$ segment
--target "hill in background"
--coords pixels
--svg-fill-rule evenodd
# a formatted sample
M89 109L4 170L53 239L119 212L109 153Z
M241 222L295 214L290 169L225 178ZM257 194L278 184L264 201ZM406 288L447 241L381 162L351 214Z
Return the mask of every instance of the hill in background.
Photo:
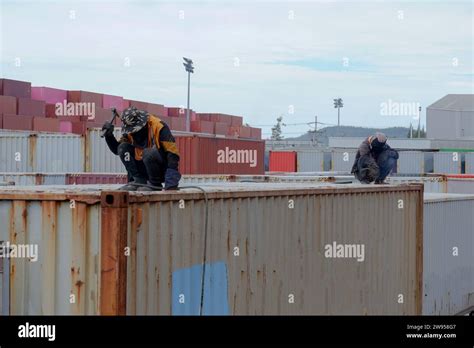
M401 127L377 128L354 127L352 126L331 126L318 130L317 137L318 142L324 145L328 145L328 137L366 137L374 134L377 132L381 132L387 135L388 138L407 138L409 128ZM298 137L288 138L284 139L288 140L309 141L313 139L313 133L308 132Z

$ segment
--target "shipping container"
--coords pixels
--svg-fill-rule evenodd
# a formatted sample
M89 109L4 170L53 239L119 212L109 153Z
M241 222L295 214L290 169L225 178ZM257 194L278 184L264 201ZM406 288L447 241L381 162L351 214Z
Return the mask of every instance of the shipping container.
M447 178L447 193L462 194L474 194L474 178L472 177L452 177L448 175Z
M272 172L297 172L297 159L296 152L292 151L270 151L269 166L269 170Z
M461 174L461 166L462 160L460 152L433 152L434 173L446 174L450 173L457 174Z
M33 117L33 131L50 132L59 132L60 130L60 125L61 121L58 119L42 117ZM71 126L71 131L72 129L72 124Z
M474 236L473 232L474 220L474 195L434 194L426 194L424 204L424 224L423 241L424 245L423 268L423 314L430 315L451 315L458 314L474 305Z
M100 185L107 184L125 184L128 182L128 178L127 174L100 173L76 173L72 174L66 174L66 183L64 184L71 185L79 185L102 184Z
M145 110L152 114L159 117L162 116L168 116L168 112L164 105L158 104L148 103L147 110Z
M63 185L67 184L66 178L66 174L62 173L31 173L25 172L23 173L0 173L0 181L6 182L10 182L17 186L47 185Z
M315 172L324 170L324 151L297 151L297 172Z
M331 170L336 171L340 171L351 172L352 167L354 163L357 150L348 149L346 150L333 150L331 154Z
M230 139L201 136L181 136L175 136L180 155L180 170L182 174L264 174L264 141L236 139Z
M104 94L102 97L102 107L105 109L109 109L116 108L119 112L123 111L123 107L124 103L123 97L111 95Z
M11 96L6 96L0 95L0 114L17 114L17 105L16 98Z
M5 129L12 130L31 131L33 128L33 116L20 115L8 114L4 114L3 117L3 128Z
M209 121L197 120L191 122L191 130L192 132L203 133L214 134L214 124Z
M114 187L104 186L64 187L14 188L4 187L0 189L0 219L8 228L0 229L0 240L40 246L37 260L13 257L8 269L10 284L9 313L15 315L75 314L184 315L232 315L389 314L422 314L423 206L423 193L420 185L387 186L380 187L357 185L353 186L261 183L236 183L223 186L201 186L205 192L193 189L162 193L116 192ZM330 254L341 245L354 246L354 253ZM130 246L130 256L122 253L126 246ZM359 209L360 204L366 205L369 209ZM405 209L399 209L401 199ZM77 300L71 304L70 295ZM398 301L403 294L403 304Z
M80 172L84 171L85 161L85 147L84 138L80 136L71 134L33 134L29 136L29 152L32 157L31 161L32 167L32 171L43 172Z
M67 101L67 91L65 90L47 87L31 87L31 99L47 102L45 103L54 105L57 103L65 104L63 103Z
M0 95L17 97L22 98L31 98L31 83L29 82L15 80L0 78Z
M399 151L399 158L397 164L397 173L403 173L416 174L425 172L424 163L424 156L425 158L424 152L418 151Z
M448 182L446 176L388 176L385 181L392 184L420 183L424 184L424 191L431 193L448 193Z
M169 126L170 126L171 130L178 131L186 131L186 119L181 117L170 117L171 123Z
M23 132L11 133L3 132L0 135L0 172L80 172L84 171L84 139L80 136L69 134L54 134Z
M126 173L126 170L119 157L113 154L108 147L105 141L105 139L100 137L101 130L96 128L87 129L86 142L86 152L85 159L86 157L85 172L110 173ZM116 127L114 130L114 135L118 140L122 134L121 129Z
M474 152L469 152L464 154L465 160L465 173L468 174L474 174Z

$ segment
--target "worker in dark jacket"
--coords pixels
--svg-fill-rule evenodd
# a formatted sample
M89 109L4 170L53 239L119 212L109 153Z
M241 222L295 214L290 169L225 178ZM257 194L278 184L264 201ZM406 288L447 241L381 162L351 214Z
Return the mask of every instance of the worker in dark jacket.
M394 167L399 156L397 151L393 149L387 144L387 137L382 133L377 133L374 135L369 137L361 143L358 149L351 173L355 174L355 177L360 181L367 184L375 181L375 184L383 184L385 179Z
M139 110L134 107L131 107L124 110L121 116L122 124L122 137L118 142L113 134L114 126L110 122L106 122L103 127L105 138L110 150L115 154L119 156L128 173L130 183L120 188L123 190L136 191L153 191L150 187L134 185L132 184L149 185L161 187L164 181L164 190L171 190L177 188L181 176L179 172L179 153L173 136L168 126L157 117L145 111Z

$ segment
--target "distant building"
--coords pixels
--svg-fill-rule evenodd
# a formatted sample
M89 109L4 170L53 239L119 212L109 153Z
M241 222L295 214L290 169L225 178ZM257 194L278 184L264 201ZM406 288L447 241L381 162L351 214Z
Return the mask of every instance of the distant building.
M435 102L426 108L427 138L434 139L457 139L461 138L474 137L474 94L449 94Z

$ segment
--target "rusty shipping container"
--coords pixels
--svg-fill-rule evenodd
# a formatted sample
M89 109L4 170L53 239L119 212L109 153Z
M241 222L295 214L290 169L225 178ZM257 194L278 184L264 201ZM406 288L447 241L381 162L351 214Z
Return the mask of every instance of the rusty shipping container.
M149 193L113 191L117 186L51 187L0 188L0 241L38 245L37 259L13 258L7 270L9 282L9 314L127 314L200 315L367 314L422 314L422 240L423 194L421 185L385 186L381 187L357 185L344 186L333 184L318 185L278 183L228 183L224 185L201 185L204 192L191 188L175 192ZM344 253L333 253L339 245L343 246ZM130 255L126 257L122 250L130 246ZM362 203L369 209L358 209ZM345 249L345 244L356 249ZM405 301L399 303L400 294Z

